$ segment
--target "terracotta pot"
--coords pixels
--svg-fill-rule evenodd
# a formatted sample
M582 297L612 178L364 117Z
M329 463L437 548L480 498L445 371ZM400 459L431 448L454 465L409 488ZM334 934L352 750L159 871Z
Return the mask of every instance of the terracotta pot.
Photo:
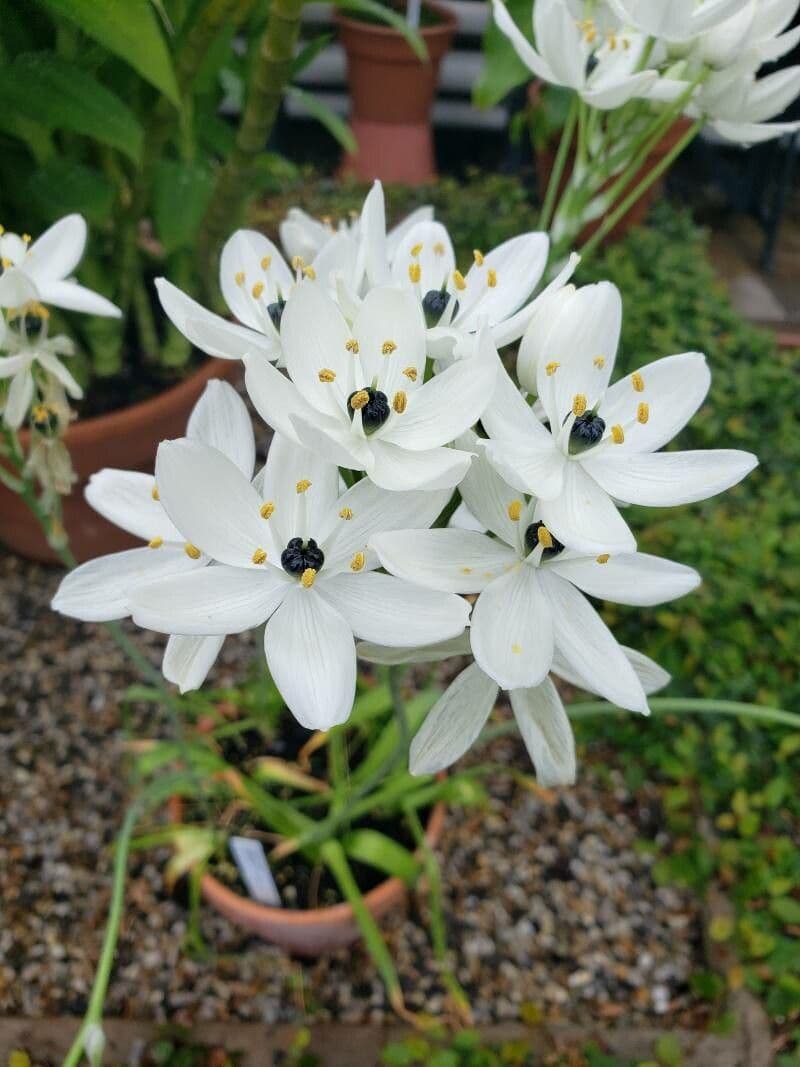
M295 955L306 957L316 957L350 945L359 940L361 935L351 907L348 903L306 910L267 906L235 893L210 874L205 874L200 882L203 899L235 925ZM364 895L364 901L374 919L379 922L388 912L406 903L407 887L401 879L392 876ZM438 802L432 809L426 829L426 840L434 847L441 838L445 817L445 805ZM183 808L181 797L173 797L169 804L169 815L174 822L180 822Z
M100 555L138 546L141 542L99 516L84 499L83 490L90 476L101 468L108 467L152 472L158 445L162 440L183 436L190 411L211 378L235 379L241 373L239 361L210 359L183 381L147 400L111 413L77 421L68 429L65 438L79 480L70 495L64 499L64 519L72 550L79 563ZM47 563L57 562L57 556L47 544L37 521L23 502L4 486L0 485L0 541L24 557ZM27 448L27 430L20 434L23 446Z
M392 28L361 21L338 12L335 16L341 41L347 55L348 81L352 105L350 123L358 143L358 153L345 157L340 171L365 180L419 184L431 181L436 175L430 114L437 86L440 62L450 46L458 21L450 11L432 2L426 2L423 7L437 16L437 23L419 30L428 50L429 62L421 62L401 34Z

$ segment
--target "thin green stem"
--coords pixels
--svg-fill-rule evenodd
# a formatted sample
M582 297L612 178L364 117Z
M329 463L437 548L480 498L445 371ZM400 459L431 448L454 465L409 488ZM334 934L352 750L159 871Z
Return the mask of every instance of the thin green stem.
M578 118L578 98L577 93L572 101L565 125L562 131L560 142L547 190L539 221L539 227L543 232L549 229L573 139Z

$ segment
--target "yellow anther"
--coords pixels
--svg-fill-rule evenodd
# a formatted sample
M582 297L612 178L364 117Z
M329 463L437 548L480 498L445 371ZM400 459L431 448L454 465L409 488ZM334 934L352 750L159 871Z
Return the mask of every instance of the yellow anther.
M547 528L543 525L538 527L537 534L538 543L546 549L549 549L553 547L553 539L551 534Z
M410 249L410 253L412 257L417 257L421 253L423 246L423 242L418 242Z
M275 505L273 501L266 501L261 507L259 512L261 517L266 520L270 519L275 510Z
M265 286L263 282L258 282L253 285L251 290L252 296L256 299L260 298L264 290Z
M621 425L617 424L611 427L611 436L614 444L620 444L624 443L625 437L623 429Z
M160 497L158 489L156 484L153 484L151 491L151 498L155 501L159 501Z
M497 272L493 269L489 269L487 272L487 285L490 289L496 287L497 283Z
M481 251L476 248L473 252L474 261L477 266L483 266L485 257Z
M403 370L403 375L407 377L411 382L416 382L418 377L418 372L416 368L411 365Z
M23 241L26 245L30 243L32 239L30 235L26 233L25 232L22 236Z
M309 589L313 586L317 573L316 569L312 568L306 568L301 575L300 582L303 588Z
M410 281L415 284L419 283L421 276L421 268L419 263L414 262L409 265L408 269L408 273Z
M351 508L347 507L343 507L339 512L339 517L346 521L352 520L354 514Z
M396 413L401 414L406 410L407 404L407 395L404 391L400 390L395 393L393 398L392 405L393 408Z
M545 369L547 376L552 376L557 370L560 366L560 362L551 361L546 364Z
M433 251L437 256L441 256L445 254L445 245L441 242L436 242L433 246Z
M359 551L354 554L350 563L350 569L355 572L363 571L366 561L366 557L364 551Z
M385 340L382 345L382 354L386 356L387 355L391 355L397 349L397 345L394 341L390 340Z
M518 655L522 653L522 646L516 642L511 645L511 650L513 654Z
M455 286L459 291L463 291L466 287L466 281L464 277L460 271L456 270L453 273L453 281Z
M304 276L311 280L315 280L317 276L315 270L312 265L308 265L302 268L302 272Z
M466 566L461 568L461 573L465 575L470 575L473 571L474 570L470 567Z
M634 391L639 392L644 391L645 385L644 379L641 373L636 372L631 375L631 383Z
M188 557L194 560L200 559L202 553L199 548L190 542L186 542L184 549L185 552Z
M596 563L603 565L608 563L610 559L610 555L608 553L604 553L596 557Z
M594 357L593 364L597 369L603 369L605 365L605 357L601 356Z
M336 375L334 371L328 368L323 368L318 373L319 381L325 383L331 383L335 381Z
M613 31L610 31L607 36L608 41L609 45L609 49L612 51L616 50L618 43L618 39L616 35Z
M306 265L305 261L302 256L297 255L292 257L291 264L294 270L298 271L302 271Z
M270 266L272 261L272 256L266 255L260 260L260 265L263 270L267 270Z
M163 538L159 536L156 536L148 542L148 547L151 549L156 549L160 548L163 544Z
M357 340L352 338L345 342L345 349L350 352L354 354L359 354L359 344Z
M641 424L645 425L649 421L650 413L649 404L643 402L638 405L637 412L637 421Z
M0 227L0 236L5 233L5 229L1 224Z
M7 257L3 257L0 260L0 265L5 269L11 268L12 264L11 260Z
M246 277L244 271L238 271L235 275L235 281L237 285L242 286L244 285Z
M576 417L580 417L584 415L588 405L587 397L583 394L576 394L573 399L572 412Z
M251 560L254 565L262 565L267 559L267 554L265 550L259 547L253 553Z
M303 494L310 488L312 484L310 480L306 479L300 479L296 484L296 490L297 494Z
M351 409L355 411L360 410L366 406L369 402L369 393L365 390L358 390L350 399L350 403Z
M523 504L521 500L517 499L509 503L507 509L507 513L512 522L519 521L522 511Z
M333 220L331 216L327 215L321 217L321 221L326 228L331 229L333 228Z

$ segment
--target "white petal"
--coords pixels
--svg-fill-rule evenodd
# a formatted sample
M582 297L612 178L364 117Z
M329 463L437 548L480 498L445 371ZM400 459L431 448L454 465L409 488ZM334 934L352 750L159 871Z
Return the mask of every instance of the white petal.
M35 357L35 353L31 349L27 349L22 352L14 355L4 355L0 354L0 380L14 376L21 370L30 366ZM0 321L5 325L4 321L0 316Z
M470 607L466 601L454 595L421 588L393 576L374 572L344 573L327 578L323 572L318 583L318 592L345 618L356 637L381 645L407 647L436 642L460 635L468 623Z
M34 394L34 382L29 366L25 366L15 374L11 380L3 416L5 423L13 429L18 429L27 416Z
M553 654L553 625L550 605L541 588L534 568L521 564L518 568L490 584L480 595L473 610L471 629L471 639L474 656L485 672L504 688L512 689L538 685L550 670Z
M72 214L62 218L52 225L31 245L24 263L24 268L37 283L44 281L61 280L73 273L83 255L87 237L87 228L85 220L79 214Z
M505 480L519 491L537 496L542 499L552 499L563 493L565 479L570 465L557 447L553 438L540 423L542 433L529 434L525 439L518 436L488 441L485 446L486 458Z
M607 451L602 455L584 462L585 468L603 489L617 499L629 503L658 507L691 503L712 497L738 483L758 465L758 458L747 452L736 450L701 450L688 452L666 452L618 456Z
M337 466L308 449L296 444L280 434L275 434L271 442L259 488L260 498L273 504L274 510L268 522L281 551L292 537L313 538L322 543L324 524L329 521L329 514L337 500L339 488L339 472ZM303 493L297 493L297 485L302 482L311 483Z
M554 787L574 784L576 777L576 758L574 738L571 726L559 694L551 680L547 678L535 688L518 689L510 692L510 700L517 724L535 768L539 784L544 787Z
M518 492L507 483L489 462L483 445L474 433L470 432L458 438L456 442L457 447L477 453L459 488L463 502L484 530L491 530L506 544L514 546L517 542L517 524L509 516L508 509L510 504L518 498Z
M249 396L258 414L274 429L294 440L299 439L291 421L291 415L316 416L315 409L308 404L292 381L261 356L245 356L245 385Z
M586 79L587 46L583 34L567 4L560 0L537 0L533 13L537 46L554 71L556 83L575 89L582 88Z
M162 671L166 680L178 685L181 694L200 688L215 662L225 640L225 635L195 637L171 635L167 643L162 663Z
M73 281L46 280L38 283L39 297L43 303L66 309L104 317L120 318L123 312L107 298Z
M572 585L543 568L540 575L542 588L551 605L555 644L561 654L590 684L591 691L597 693L618 706L643 713L647 713L647 701L640 682L623 651L601 618L584 597Z
M221 565L211 565L180 576L170 576L159 581L136 585L129 593L130 612L135 623L141 627L163 633L196 636L222 635L242 632L262 624L295 586L287 575L273 567L263 568L257 572Z
M564 479L562 491L558 497L541 501L539 516L553 535L566 546L581 551L602 553L631 551L635 549L635 539L610 497L605 486L601 487L594 478L594 467L589 475L579 462L567 462L564 467Z
M651 606L673 600L686 595L698 587L702 579L694 569L665 559L642 553L612 555L604 564L593 558L555 559L545 565L548 570L571 582L588 595L617 603L641 606ZM606 559L605 554L598 559Z
M179 548L166 545L159 549L139 548L99 557L79 566L65 575L50 606L62 614L88 622L99 622L125 618L130 612L129 593L135 586L197 569L202 564L192 560Z
M347 720L352 709L356 679L356 658L353 634L346 620L314 590L295 586L268 623L265 634L265 651L270 672L287 705L301 724L308 729L326 730Z
M515 565L518 556L508 546L484 534L453 529L405 530L383 533L373 537L370 542L384 567L392 573L427 588L459 593L472 593L480 591Z
M0 277L0 307L15 308L37 299L39 295L38 290L32 281L24 271L12 267L5 270Z
M409 391L409 411L413 399L420 390L415 390L408 377L403 375L404 369L413 368L422 382L425 365L425 324L420 303L410 289L395 287L380 287L371 290L365 298L353 325L352 331L359 344L359 358L364 380L353 383L354 389L363 388L376 379L380 388L391 400L398 387ZM395 346L390 354L383 354L383 346L388 340ZM434 444L443 444L447 438L440 438Z
M290 420L294 438L324 459L346 469L367 471L371 476L373 467L373 446L369 443L365 437L359 436L352 426L346 427L342 423L320 413L315 413L314 416L302 415L292 415Z
M400 245L410 230L420 223L432 221L434 216L434 208L429 205L423 205L410 213L387 233L387 253L389 261L393 261Z
M256 564L252 558L259 549L266 551L269 562L277 564L278 547L274 545L268 523L260 515L261 499L247 477L222 453L198 441L182 440L163 442L159 447L156 464L156 478L160 498L165 510L184 538L215 560L241 568L264 569L264 563Z
M357 646L357 656L369 662L387 665L397 665L436 662L456 656L469 655L470 649L469 631L465 630L462 634L450 639L427 646L410 648L404 647L397 648L360 641Z
M262 356L274 361L279 353L279 346L275 338L229 321L209 311L164 278L156 278L155 285L162 307L175 326L194 346L212 356L229 359L240 359L249 354Z
M293 277L276 246L259 231L242 229L235 232L224 245L220 259L220 287L227 305L238 320L254 330L261 330L265 319L267 304L276 300L281 294L285 298L293 283ZM260 299L252 297L252 287L260 282L266 288ZM262 261L268 265L262 267Z
M354 356L345 346L353 334L340 310L321 285L306 280L295 287L285 306L281 321L281 339L289 374L304 398L317 409L331 416L343 417L347 397L364 383L354 384L352 376ZM332 382L321 381L318 374L325 370L331 370L337 378Z
M383 488L395 491L419 489L430 489L453 488L460 482L470 465L471 456L467 453L446 447L434 448L423 451L411 451L386 441L376 440L370 445L374 464L369 474L373 481Z
M540 300L548 299L551 294L559 290L567 284L577 268L581 257L575 253L571 253L559 272L539 294L536 298L502 323L492 327L492 335L495 343L499 349L519 339L524 334L536 312L537 305Z
M39 350L36 357L38 362L64 387L69 396L75 399L83 398L83 391L81 387L61 361L53 353Z
M231 385L221 380L212 380L207 383L203 393L195 405L188 422L186 437L216 449L228 457L249 480L252 476L255 463L255 443L251 419L245 403Z
M455 257L451 240L446 227L438 222L430 220L419 223L410 229L398 244L392 259L392 279L397 284L409 285L409 267L414 264L420 267L420 277L417 283L417 291L423 298L430 290L441 290L449 280L455 265ZM417 252L412 256L412 248Z
M520 344L517 357L517 377L522 388L532 395L538 395L538 369L541 363L552 359L552 350L547 343L550 330L566 305L571 302L574 292L574 287L563 286L555 289L549 288L539 295L533 303L531 317Z
M540 54L533 47L517 26L502 0L492 0L494 18L499 28L509 40L523 64L537 77L545 81L559 83L552 69Z
M549 239L547 234L532 232L512 238L486 254L481 265L473 264L466 276L466 288L460 295L461 306L454 321L460 328L475 329L483 318L490 325L500 323L515 313L537 287L544 271L549 253Z
M727 121L716 121L711 123L714 129L723 137L730 141L748 146L765 142L784 135L796 133L800 127L800 123L796 122L776 123L739 123Z
M630 75L604 79L591 79L589 87L580 94L587 104L600 110L616 110L635 97L646 97L650 89L657 83L658 75L656 71L643 71Z
M388 246L386 233L385 204L383 189L380 181L375 181L363 204L359 225L360 240L361 244L360 255L369 286L375 286L384 284L390 281L388 259Z
M153 492L156 483L153 476L142 472L106 468L91 476L84 492L85 498L95 511L120 528L147 541L158 538L165 542L181 542L185 539L170 520L159 500L154 499Z
M428 714L422 726L414 737L410 750L410 770L413 775L435 774L451 765L467 751L478 737L496 702L498 694L498 685L483 672L474 662L458 675Z

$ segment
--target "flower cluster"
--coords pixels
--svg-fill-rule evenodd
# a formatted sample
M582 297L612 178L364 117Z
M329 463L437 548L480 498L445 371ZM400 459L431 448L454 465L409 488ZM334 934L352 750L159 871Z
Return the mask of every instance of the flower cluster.
M578 288L569 282L575 259L543 288L549 240L541 233L527 233L485 254L477 249L468 270L458 269L448 233L426 210L387 234L382 188L376 183L355 223L337 228L292 211L283 229L289 260L264 236L251 230L234 233L221 256L221 288L237 323L212 314L162 278L158 294L171 319L200 349L243 362L249 399L273 432L265 466L256 471L253 431L245 403L230 385L212 381L191 417L185 438L160 445L155 475L105 470L92 479L86 496L98 511L142 540L142 547L86 563L64 578L52 606L85 621L132 617L137 624L169 635L163 672L184 691L201 685L226 636L263 625L265 660L288 706L303 725L323 730L348 719L355 691L357 652L378 662L404 663L470 653L474 659L436 706L414 743L411 766L419 773L440 769L459 756L477 735L503 687L542 781L558 783L575 777L572 736L552 673L626 708L646 714L647 695L668 680L658 666L617 642L586 597L647 606L688 594L701 579L687 566L641 554L618 507L628 503L662 506L700 500L734 485L756 465L755 457L737 451L660 452L703 402L711 377L701 354L668 356L611 385L622 317L620 295L609 283ZM519 340L516 386L498 356L498 348Z

